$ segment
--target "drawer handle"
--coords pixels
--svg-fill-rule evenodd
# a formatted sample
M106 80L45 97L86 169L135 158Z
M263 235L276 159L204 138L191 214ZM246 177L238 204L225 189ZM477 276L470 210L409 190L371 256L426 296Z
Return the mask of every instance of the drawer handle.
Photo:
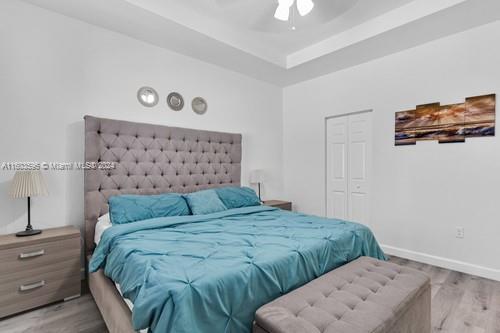
M42 287L45 285L45 281L43 280L40 281L32 284L26 285L21 285L19 288L20 291L26 291Z
M19 255L20 259L22 259L34 257L40 256L45 254L45 252L43 249L38 251L27 253L22 253Z

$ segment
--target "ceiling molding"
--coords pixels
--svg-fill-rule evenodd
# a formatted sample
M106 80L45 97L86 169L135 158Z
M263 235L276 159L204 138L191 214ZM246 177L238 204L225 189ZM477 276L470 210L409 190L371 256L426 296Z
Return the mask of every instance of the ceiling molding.
M292 68L323 56L369 39L378 36L426 17L450 8L468 0L440 0L436 1L422 0L416 0L405 5L374 18L351 29L328 38L320 42L288 55L286 60L287 68Z

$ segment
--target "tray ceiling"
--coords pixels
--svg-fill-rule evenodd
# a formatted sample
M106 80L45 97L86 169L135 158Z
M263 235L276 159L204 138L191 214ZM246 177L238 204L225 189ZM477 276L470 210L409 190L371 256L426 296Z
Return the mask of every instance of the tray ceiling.
M109 29L155 45L265 81L282 86L286 86L358 64L500 19L500 0L314 0L316 6L308 16L295 15L295 22L284 22L274 19L273 15L278 0L47 0L23 0L35 5ZM296 25L296 30L291 29L292 25Z

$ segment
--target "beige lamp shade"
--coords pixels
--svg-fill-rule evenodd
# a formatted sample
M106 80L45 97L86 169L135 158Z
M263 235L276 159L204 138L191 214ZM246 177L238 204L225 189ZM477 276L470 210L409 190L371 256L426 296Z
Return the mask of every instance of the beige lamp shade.
M259 169L255 169L257 170L252 170L250 173L250 182L251 184L262 183L263 181L263 170Z
M34 171L17 171L14 176L10 189L10 196L13 198L23 198L35 196L40 196L49 195L42 175L40 171L36 170Z

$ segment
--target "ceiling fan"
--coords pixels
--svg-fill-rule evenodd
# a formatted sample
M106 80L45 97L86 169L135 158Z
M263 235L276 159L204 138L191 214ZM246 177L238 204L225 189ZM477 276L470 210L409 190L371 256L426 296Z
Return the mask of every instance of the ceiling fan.
M274 15L276 19L284 21L288 21L290 14L290 9L295 1L295 0L279 0L279 4ZM314 2L311 0L296 0L298 11L301 16L304 16L310 13L314 7Z

